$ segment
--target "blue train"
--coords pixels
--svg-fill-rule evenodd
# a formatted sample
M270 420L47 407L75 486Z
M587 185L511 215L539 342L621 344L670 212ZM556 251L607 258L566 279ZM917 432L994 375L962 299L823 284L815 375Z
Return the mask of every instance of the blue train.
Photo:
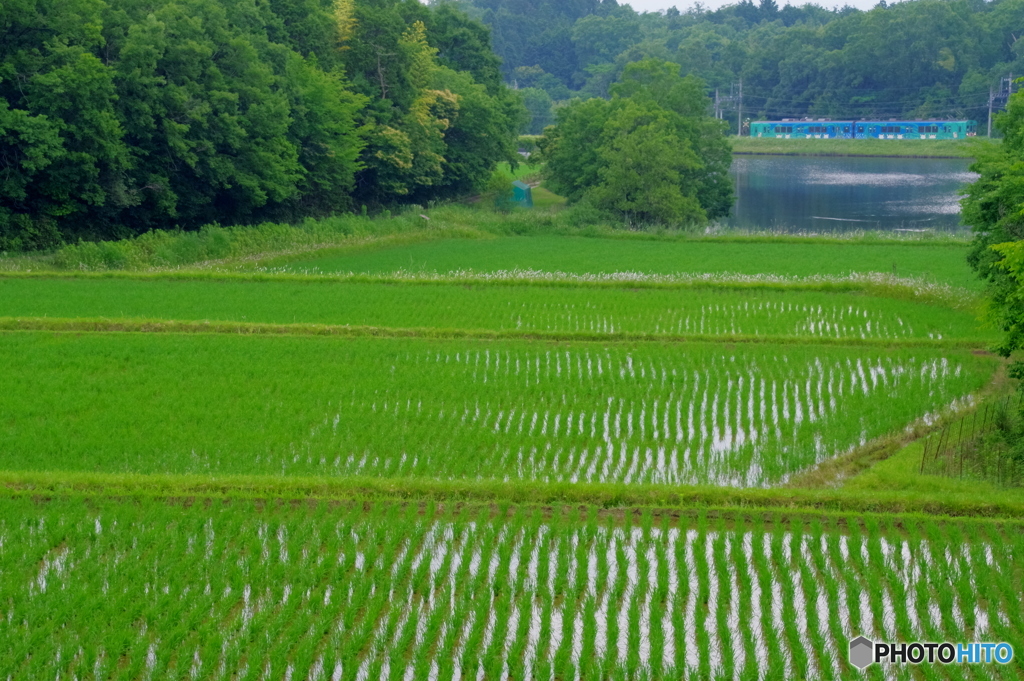
M750 123L750 136L765 138L805 139L809 138L822 139L960 139L976 136L977 123L972 120L929 120L907 121L853 120L839 121L820 119L785 120L779 121L758 121Z

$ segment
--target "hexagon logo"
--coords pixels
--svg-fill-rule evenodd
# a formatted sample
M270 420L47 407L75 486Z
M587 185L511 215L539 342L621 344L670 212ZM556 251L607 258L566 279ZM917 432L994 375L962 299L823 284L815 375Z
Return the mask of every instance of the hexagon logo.
M862 636L859 636L850 642L849 659L851 664L862 670L873 663L873 643L869 640Z

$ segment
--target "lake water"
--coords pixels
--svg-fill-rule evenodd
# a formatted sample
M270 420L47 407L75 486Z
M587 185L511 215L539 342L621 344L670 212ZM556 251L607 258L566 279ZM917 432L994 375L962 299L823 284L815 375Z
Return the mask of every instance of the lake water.
M871 230L928 230L945 232L961 230L959 200L964 186L978 176L968 171L969 160L848 157L754 156L734 156L731 173L735 182L736 204L727 224L740 229L804 232Z

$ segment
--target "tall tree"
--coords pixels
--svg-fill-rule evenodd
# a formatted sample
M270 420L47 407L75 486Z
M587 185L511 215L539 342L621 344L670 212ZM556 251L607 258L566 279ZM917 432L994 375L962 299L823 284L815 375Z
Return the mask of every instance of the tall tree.
M703 83L691 76L682 77L676 64L647 59L627 66L620 81L611 87L612 99L578 101L558 111L557 125L547 131L540 144L552 188L574 203L584 201L631 224L701 225L711 218L726 215L731 208L730 149L724 135L724 125L709 116L710 103L703 91Z
M988 285L991 299L990 310L993 320L1006 332L998 350L1005 357L1024 347L1024 91L1012 96L1006 113L997 119L997 124L1005 135L1003 143L977 160L970 168L981 175L969 188L962 202L964 224L970 225L976 234L968 261ZM1018 364L1015 370L1018 378L1024 378L1024 364Z
M95 54L103 46L101 2L91 0L17 0L3 6L0 32L0 178L0 250L49 246L61 241L62 224L91 214L108 217L134 201L125 180L131 161L116 107L117 98L113 71Z
M351 49L344 54L354 85L371 100L362 116L368 135L362 158L365 168L357 177L356 200L370 204L384 204L397 199L423 203L472 191L486 182L498 161L514 161L516 135L526 112L519 98L501 82L495 61L487 55L487 41L479 24L461 15L452 6L442 5L436 17L414 0L359 0L356 5L357 23Z

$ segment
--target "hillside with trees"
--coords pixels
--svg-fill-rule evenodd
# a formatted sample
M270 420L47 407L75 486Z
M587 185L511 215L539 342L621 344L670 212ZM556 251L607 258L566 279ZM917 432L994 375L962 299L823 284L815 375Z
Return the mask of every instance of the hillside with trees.
M629 63L651 58L674 62L724 95L737 94L742 79L744 119L796 117L965 118L986 120L990 87L998 87L1000 78L1024 71L1024 0L914 0L887 5L883 0L870 12L848 8L829 10L813 4L779 7L777 0L744 1L710 12L697 2L687 12L639 13L615 0L460 0L460 6L492 27L495 47L508 82L523 90L534 120L523 129L535 133L555 119L551 106L575 97L604 97ZM735 133L735 103L731 103L730 125Z

